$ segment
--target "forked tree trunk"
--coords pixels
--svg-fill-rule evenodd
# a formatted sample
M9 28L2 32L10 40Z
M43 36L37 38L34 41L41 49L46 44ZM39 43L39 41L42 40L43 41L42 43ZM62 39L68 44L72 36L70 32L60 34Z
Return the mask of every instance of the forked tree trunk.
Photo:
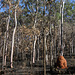
M11 55L11 68L13 68L13 56L14 44L14 39L17 26L17 22L16 13L16 7L15 10L15 27L13 33L12 40L12 44Z

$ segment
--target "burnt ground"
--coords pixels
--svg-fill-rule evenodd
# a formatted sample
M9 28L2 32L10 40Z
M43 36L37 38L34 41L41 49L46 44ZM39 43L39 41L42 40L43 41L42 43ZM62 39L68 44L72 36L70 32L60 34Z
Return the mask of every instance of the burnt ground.
M35 63L37 64L33 64L31 68L31 66L30 61L20 61L14 62L14 69L13 67L11 70L10 65L9 61L7 66L3 68L3 71L2 68L2 63L1 62L3 61L0 61L0 75L44 75L43 72L44 68L43 70L43 65L40 65L44 62L40 61ZM75 75L75 56L70 56L72 57L68 56L65 56L65 57L67 61L68 69L62 69L53 67L55 66L51 67L48 65L46 67L46 71L47 75L68 75L66 74L71 75ZM0 60L2 60L1 57Z

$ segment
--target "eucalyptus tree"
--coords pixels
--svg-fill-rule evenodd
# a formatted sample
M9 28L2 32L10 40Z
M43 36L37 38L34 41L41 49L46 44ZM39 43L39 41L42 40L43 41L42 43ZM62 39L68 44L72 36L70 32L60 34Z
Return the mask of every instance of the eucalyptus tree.
M17 9L19 5L20 0L18 0L16 5L15 6L15 14L14 12L15 16L15 26L12 37L12 43L11 56L11 68L13 68L13 55L14 43L14 39L17 26L17 15L16 17L17 13Z
M35 35L36 27L37 20L38 8L38 0L37 1L37 5L36 12L34 20L34 43L33 56L33 63L35 63L36 53L35 47L36 45L37 36ZM33 6L32 4L33 12L34 10Z
M43 21L43 26L44 24L43 31L43 47L44 45L43 49L44 53L43 51L43 57L44 63L43 61L44 65L44 75L46 75L46 54L47 50L46 39L46 35L45 26L45 22ZM45 9L46 5L46 0L44 0L43 5L44 9L43 10L43 20L44 18L46 11Z
M6 51L5 56L5 64L6 66L6 61L7 57L6 59L7 54L8 44L8 32L9 28L10 16L10 11L12 7L12 5L10 1L8 1L10 0L6 1L9 5L8 16L6 20L7 24L6 33L6 48L5 53Z
M49 49L50 47L50 66L52 66L52 59L53 61L52 56L53 58L52 49L52 38L51 25L51 10L52 6L51 8L51 3L49 3L49 30L50 42L49 40L50 44L49 42L50 46Z
M13 13L13 10L15 6L15 9L17 9L16 7L19 5L19 2L17 0L18 4L17 5L15 5L16 2L14 3L14 1L11 0L6 0L5 1L3 0L3 1L1 1L2 2L2 6L5 7L5 12L7 12L8 13L8 17L6 18L6 23L7 23L6 32L5 31L6 41L4 42L5 44L4 44L5 48L3 50L5 49L5 51L2 51L5 52L3 53L3 65L6 65L6 60L7 58L6 57L7 57L7 50L8 50L8 30L9 30L10 15L11 15L11 12ZM16 28L17 27L17 24L15 23L16 26L15 26L14 32L13 32L13 39L12 38L11 63L13 59L14 34L15 34ZM15 13L15 22L16 22L16 13ZM17 12L15 11L15 12ZM5 39L4 39L5 40ZM11 65L12 66L12 65Z
M64 6L64 2L65 1L61 0L60 10L61 16L61 28L60 32L61 38L61 53L63 56L63 12Z
M64 9L64 15L63 13L64 20L62 20L66 22L70 24L68 25L72 27L73 26L73 22L72 22L74 15L73 17L74 13L74 9L75 3L73 2L70 1L72 0L65 0ZM73 43L72 44L72 52L73 50ZM68 37L67 35L66 39ZM71 41L73 42L73 40ZM64 32L64 29L63 30ZM64 33L63 32L63 34L64 34ZM66 32L66 34L67 34L67 33Z
M33 23L33 19L34 19L34 17L33 14L35 14L33 13L33 9L32 8L33 3L35 4L36 1L34 1L32 0L32 1L31 0L22 0L20 2L21 3L21 8L22 8L21 10L22 10L22 13L21 15L20 18L22 20L23 23L21 24L26 25L27 27L31 24ZM33 25L31 27L32 27ZM32 1L33 1L33 2ZM21 18L22 18L22 19Z
M8 1L6 0L5 1L3 0L3 2L2 2L2 7L5 7L5 12L7 12L8 9L8 17L6 18L6 24L7 26L6 26L6 32L5 31L6 41L4 43L5 48L3 49L3 67L5 65L6 66L6 60L7 58L6 58L7 57L7 50L8 50L8 30L9 30L9 22L10 22L10 11L12 6L13 6L11 5L10 0L9 0ZM9 9L6 7L9 6ZM4 49L6 49L4 50ZM5 39L4 40L5 40Z

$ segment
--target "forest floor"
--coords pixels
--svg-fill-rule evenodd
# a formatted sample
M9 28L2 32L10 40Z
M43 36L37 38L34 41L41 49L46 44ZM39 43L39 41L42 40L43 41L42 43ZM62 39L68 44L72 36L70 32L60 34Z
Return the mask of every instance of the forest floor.
M43 74L43 66L40 65L39 66L33 66L31 67L31 65L26 65L26 64L24 64L25 62L24 63L21 63L19 62L18 66L16 66L16 64L15 64L14 68L11 69L8 65L6 68L5 67L3 71L1 67L2 67L2 64L0 63L0 75L45 75ZM65 58L66 58L67 61L68 69L61 69L59 68L58 70L57 68L53 67L50 69L50 66L47 66L46 72L47 71L47 75L67 75L68 74L68 75L75 75L75 57L72 57L72 56L70 57L70 56L66 56ZM25 66L21 65L24 64ZM1 62L1 61L0 61ZM28 63L27 63L28 64Z

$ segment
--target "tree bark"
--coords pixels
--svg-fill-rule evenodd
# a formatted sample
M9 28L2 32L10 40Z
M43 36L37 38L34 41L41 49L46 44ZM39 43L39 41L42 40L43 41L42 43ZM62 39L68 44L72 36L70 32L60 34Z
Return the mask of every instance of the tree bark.
M61 14L61 33L60 31L61 39L61 54L63 57L63 12L64 6L64 2L65 1L61 0L61 7L60 5L61 11L60 10Z
M5 66L5 51L6 39L6 31L5 33L4 42L3 53L3 66Z
M34 41L34 45L33 56L33 63L35 63L36 52L35 49L37 37L35 34L34 38L35 40Z
M50 30L49 28L50 38L50 65L52 68L52 55L53 57L52 52L52 42L51 38L52 40L51 28L51 23L50 25Z
M46 55L46 62L48 66L48 58L47 49L47 45L46 40L47 42L46 36L45 34L45 41L44 39L45 43Z
M56 35L57 35L55 31L55 24L54 27L54 60L56 57Z
M39 62L39 35L38 38L38 59L37 59Z
M36 23L36 18L35 16L34 28L34 43L33 54L33 63L35 63L35 54L36 56L35 52L37 52L35 50L37 49L35 49L37 37L35 34L35 29L36 31L35 27Z
M44 69L44 75L46 75L46 37L45 32L45 28L43 28L43 57Z
M15 10L15 27L13 33L12 40L12 44L11 55L11 68L13 68L13 56L14 44L14 39L17 26L17 22L16 13L16 7Z
M8 41L8 32L10 19L10 14L7 20L7 24L6 35L6 45L5 49L6 47L5 52L5 66L6 64L7 55L7 51Z
M36 12L37 12L35 17L34 28L34 45L33 56L33 63L35 63L36 53L35 45L36 45L37 36L35 34L36 26L35 28L37 19L38 9L38 0L37 1L37 7ZM32 7L33 7L33 6L32 5Z
M73 40L74 42L73 37L73 24L72 26L72 54L74 51L74 47Z

